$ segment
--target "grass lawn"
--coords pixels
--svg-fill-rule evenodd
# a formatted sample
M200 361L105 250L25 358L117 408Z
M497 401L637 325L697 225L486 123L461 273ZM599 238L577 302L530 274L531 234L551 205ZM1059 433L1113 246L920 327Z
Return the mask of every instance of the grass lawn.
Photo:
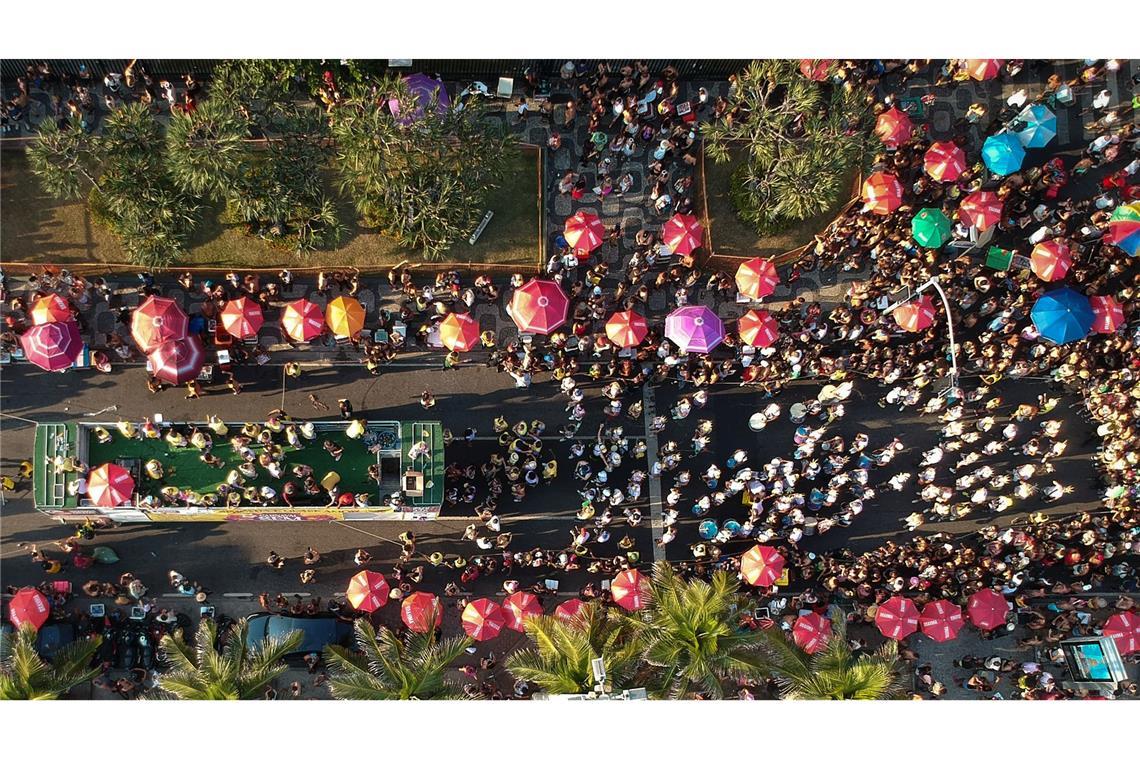
M851 196L844 195L834 207L779 234L762 236L752 227L739 218L729 194L731 174L738 164L735 158L728 163L718 164L706 157L703 162L704 172L704 187L706 192L712 253L716 255L743 257L763 256L773 257L797 248L811 241L814 235L824 230L846 204ZM853 166L844 181L844 186L853 187L858 173L858 168Z
M94 224L81 201L57 201L43 194L22 150L0 151L0 257L9 262L69 264L127 264L125 256L114 235ZM246 235L240 228L223 226L212 216L204 219L185 258L173 266L264 268L288 266L384 268L406 259L412 263L422 259L419 253L401 248L390 239L373 230L352 224L341 249L298 256ZM455 245L447 261L522 264L537 263L539 239L538 158L534 149L522 149L512 158L502 186L489 198L488 205L495 215L474 247L463 240ZM345 219L351 218L351 206L345 203Z

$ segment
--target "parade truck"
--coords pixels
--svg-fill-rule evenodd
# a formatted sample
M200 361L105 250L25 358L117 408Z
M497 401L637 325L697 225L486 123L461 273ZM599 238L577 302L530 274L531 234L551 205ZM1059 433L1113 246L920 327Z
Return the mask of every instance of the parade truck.
M338 421L298 423L308 436L287 442L279 435L249 440L242 451L231 444L232 435L262 430L267 424L212 420L208 422L169 422L159 418L144 424L79 422L37 424L33 468L35 507L42 513L61 522L108 521L116 523L210 521L426 520L438 517L443 498L445 473L443 428L439 422ZM245 465L245 474L237 476L242 465L265 451L266 444L279 454L280 477L274 477L265 467ZM308 473L310 491L299 490L297 471ZM212 434L209 447L201 449L202 435ZM286 483L295 491L286 499ZM198 446L183 442L193 437Z

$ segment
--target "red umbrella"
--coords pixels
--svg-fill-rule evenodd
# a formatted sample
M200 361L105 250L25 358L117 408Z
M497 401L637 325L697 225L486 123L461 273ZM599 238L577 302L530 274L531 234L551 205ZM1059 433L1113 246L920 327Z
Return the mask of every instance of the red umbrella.
M30 624L37 630L47 621L50 615L50 604L48 598L37 589L32 587L26 587L21 589L14 595L9 604L9 621L18 629L26 624Z
M901 184L895 175L879 171L872 174L865 181L862 188L862 199L864 203L864 210L883 215L888 215L902 205L902 198L903 192Z
M389 599L390 586L381 573L367 570L363 570L352 577L346 592L346 597L354 609L370 613L386 605Z
M902 640L919 630L919 610L912 600L900 596L894 596L878 607L875 623L883 635L890 639Z
M922 632L937 642L941 643L956 638L959 631L965 624L961 608L944 598L927 604L923 607L919 620Z
M405 624L411 631L419 633L428 633L433 616L436 629L442 625L443 609L442 604L436 595L425 592L414 592L404 599L401 606L401 618Z
M1106 334L1115 332L1124 322L1124 315L1122 305L1112 296L1091 296L1089 300L1094 314L1093 331Z
M930 297L923 295L917 299L906 303L896 308L893 313L896 323L903 329L909 332L919 332L928 328L934 323L936 312L932 301Z
M554 331L566 321L568 310L568 298L557 283L546 280L533 279L513 292L509 312L512 318L521 331L547 335Z
M564 237L572 249L577 253L587 254L600 246L606 237L606 230L604 225L594 213L586 211L578 211L566 220L564 228Z
M129 472L125 468L113 463L106 463L89 471L87 483L87 490L88 498L98 507L117 507L128 504L135 488L135 483Z
M740 569L743 579L753 586L771 586L781 577L785 564L785 558L773 547L758 544L751 549L742 556Z
M1004 63L1004 59L967 59L965 62L965 67L970 76L977 81L983 81L995 78L999 75L1001 68Z
M951 141L933 143L924 154L924 170L933 179L940 182L946 182L956 180L966 169L965 152L958 146Z
M440 323L440 339L444 346L452 351L467 352L479 345L480 341L479 323L471 315L452 312Z
M665 243L674 254L687 255L702 245L703 239L703 229L694 215L677 213L673 215L664 225L662 235Z
M879 115L876 122L875 133L888 148L895 149L910 139L913 128L913 123L905 113L892 106L891 108Z
M634 611L641 610L645 606L650 586L648 579L636 569L620 571L611 583L610 590L614 602L627 611Z
M1105 623L1102 629L1103 635L1112 638L1121 656L1140 650L1140 616L1129 610L1112 615Z
M198 377L202 369L204 358L204 350L200 339L195 334L185 338L163 343L148 355L152 366L152 374L157 378L173 384L178 385Z
M629 348L639 346L648 333L648 325L645 317L632 310L628 310L614 313L607 321L605 329L608 338L615 345L622 348Z
M53 293L36 298L30 310L30 317L33 325L37 325L55 322L63 322L72 321L71 310L67 300L58 294Z
M70 367L82 352L84 344L76 323L71 321L40 324L31 327L20 336L20 341L26 357L30 362L47 371L61 371Z
M810 612L798 617L794 623L792 632L795 643L799 646L808 654L813 654L822 649L830 637L832 629L831 621L815 612Z
M981 630L989 631L1005 625L1010 606L1003 595L989 588L979 590L969 597L967 605L967 613L972 623Z
M976 228L980 231L984 231L1001 220L1003 208L1003 201L992 191L975 191L966 196L959 206L959 216L968 224Z
M502 607L491 599L481 598L468 603L465 607L461 618L461 622L465 632L469 636L477 641L486 641L497 637L507 624L507 619Z
M554 616L565 621L570 621L576 618L584 606L584 602L579 599L572 599L558 605L555 609Z
M244 296L227 302L221 313L221 321L224 329L236 338L241 339L256 336L264 322L264 317L260 305Z
M753 300L758 300L772 294L780 281L776 268L770 260L758 257L746 261L741 264L736 272L735 280L739 293Z
M529 617L542 615L543 611L540 601L532 592L518 591L507 597L502 607L507 627L518 632L525 631L524 620Z
M1053 239L1036 244L1032 252L1030 262L1032 271L1042 280L1048 282L1054 282L1064 278L1072 263L1071 250L1062 240Z
M150 296L133 312L131 332L135 341L144 353L149 353L163 343L184 338L188 335L188 317L173 299L154 296Z
M834 63L834 59L801 59L800 64L800 72L809 79L815 81L824 81L828 78L830 67Z
M325 324L324 314L319 306L305 299L299 299L286 305L281 316L282 328L288 337L297 342L307 342L322 334Z
M738 320L738 332L742 340L748 345L762 348L770 346L775 341L779 334L778 323L767 311L750 310Z

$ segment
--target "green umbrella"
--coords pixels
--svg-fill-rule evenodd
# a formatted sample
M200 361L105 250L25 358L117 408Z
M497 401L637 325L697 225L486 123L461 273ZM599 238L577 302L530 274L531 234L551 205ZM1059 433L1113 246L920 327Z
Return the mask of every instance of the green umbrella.
M912 236L919 245L929 248L941 248L950 238L951 222L940 209L930 208L923 208L912 220Z

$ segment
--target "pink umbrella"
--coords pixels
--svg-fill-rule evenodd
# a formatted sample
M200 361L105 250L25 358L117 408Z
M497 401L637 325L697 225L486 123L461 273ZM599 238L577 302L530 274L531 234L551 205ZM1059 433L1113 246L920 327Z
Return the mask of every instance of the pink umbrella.
M433 616L436 629L442 625L443 608L439 598L432 594L425 592L414 592L403 600L401 607L401 618L407 627L414 632L421 633L427 633Z
M888 148L895 149L910 139L913 128L913 123L905 113L892 106L892 107L878 116L875 129L875 133Z
M9 603L9 621L18 629L25 625L32 625L37 631L46 623L50 616L50 602L44 594L34 587L25 587L18 590Z
M519 591L508 596L502 606L508 628L520 632L525 632L525 620L529 617L542 615L543 611L540 601L532 592Z
M1054 282L1064 278L1072 263L1071 250L1062 240L1053 239L1036 244L1032 252L1030 263L1032 270L1037 277L1046 282Z
M718 316L704 305L680 307L669 314L666 319L665 335L683 351L699 353L708 353L723 341L724 335L723 323Z
M965 222L982 232L1000 221L1003 209L1003 201L992 191L975 191L966 196L959 206L959 215Z
M548 335L566 322L569 300L557 283L546 280L532 279L512 294L509 312L512 318L521 331L544 335Z
M878 607L875 620L875 624L885 637L896 640L901 640L918 631L919 627L919 610L912 600L899 596L894 596Z
M824 646L831 635L832 627L831 621L814 612L798 616L793 626L793 638L796 644L802 648L807 654L814 654Z
M389 600L390 586L382 574L374 571L363 570L352 577L346 592L346 598L354 609L370 613L386 605Z
M606 231L605 227L596 214L586 211L578 211L565 221L563 235L569 245L577 253L587 254L601 246L606 237Z
M96 506L111 508L129 504L132 495L135 488L135 483L129 472L119 465L112 463L106 463L93 469L88 473L87 488L88 497Z
M622 348L629 348L638 346L644 340L648 333L648 324L646 318L631 309L614 313L607 321L605 327L607 338L615 345Z
M47 371L62 371L72 366L84 347L83 340L74 321L52 322L32 326L20 336L20 342L28 361Z
M972 623L981 630L989 631L1004 625L1011 606L1002 595L992 589L980 589L969 597L967 605L967 613Z
M869 211L881 215L888 215L901 206L903 191L901 184L895 175L879 171L872 174L865 180L862 189L862 199L864 203L864 211Z
M579 599L571 599L558 605L555 609L554 613L555 617L565 621L570 621L576 618L584 606L584 602Z
M649 580L635 568L619 572L611 583L610 589L613 601L625 610L633 612L643 609L647 603L650 586Z
M148 355L152 366L152 374L157 378L175 385L181 384L198 377L201 372L204 361L204 349L200 339L195 334L182 339L163 343Z
M947 182L955 180L965 171L966 167L965 155L962 149L952 142L933 142L924 155L924 171L933 179L940 182Z
M758 300L772 294L780 281L776 268L768 259L758 257L742 262L735 275L735 280L739 293L753 300Z
M287 304L282 312L281 321L282 329L289 338L298 342L306 342L321 335L325 327L325 319L323 311L317 304L302 298Z
M740 563L740 570L742 578L751 585L760 586L772 586L781 576L785 566L785 558L774 547L758 544L742 555Z
M815 81L823 81L827 79L830 68L835 59L801 59L800 64L800 72L809 79Z
M1091 296L1089 300L1094 314L1093 331L1106 334L1115 332L1125 322L1122 305L1112 296Z
M481 598L468 603L464 608L461 619L461 623L466 634L477 641L485 641L495 638L507 624L507 619L502 607L491 599Z
M264 318L260 304L244 296L227 302L220 315L223 328L230 334L239 339L243 339L256 336L264 322Z
M164 342L185 338L188 333L188 317L173 299L150 296L132 313L131 334L142 352L148 353Z
M774 318L766 311L749 310L746 314L741 317L737 324L739 336L748 345L762 348L770 346L776 339L779 333L778 324Z
M919 620L922 632L937 642L941 643L955 638L960 630L965 624L961 608L948 600L942 599L927 604L923 607Z
M999 75L1001 68L1004 63L1004 59L967 59L965 62L965 67L970 76L977 81L983 81L995 78Z
M903 329L909 332L919 332L928 328L934 323L936 312L932 301L930 297L923 295L917 299L906 303L896 308L893 313L896 323Z
M47 323L72 321L71 309L67 300L58 294L51 293L35 299L29 312L33 326Z
M700 247L703 241L703 229L694 215L677 213L672 216L664 225L662 233L664 242L674 254L685 255Z
M1102 629L1103 635L1113 639L1118 651L1122 656L1140 650L1140 616L1130 610L1115 614L1108 618Z

